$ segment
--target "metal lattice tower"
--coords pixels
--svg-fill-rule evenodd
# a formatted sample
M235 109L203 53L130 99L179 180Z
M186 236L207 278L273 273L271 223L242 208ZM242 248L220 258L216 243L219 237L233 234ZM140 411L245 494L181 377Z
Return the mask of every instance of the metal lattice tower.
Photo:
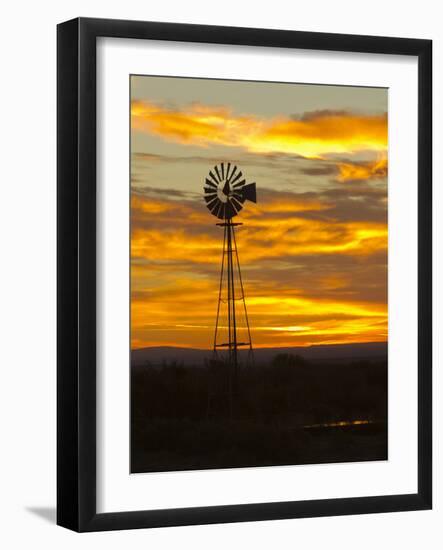
M211 213L223 221L216 224L224 229L218 301L213 346L214 355L218 357L220 350L225 350L228 365L236 373L239 361L238 354L239 348L248 349L248 359L252 361L252 353L253 349L240 264L235 233L235 227L243 224L239 222L235 223L231 219L241 211L246 200L256 202L256 183L247 184L242 173L236 166L229 163L222 163L211 170L205 181L204 189L207 206ZM246 337L239 340L239 328L246 329ZM227 325L223 331L220 322L225 312ZM243 316L240 324L239 314ZM221 337L226 331L226 338Z

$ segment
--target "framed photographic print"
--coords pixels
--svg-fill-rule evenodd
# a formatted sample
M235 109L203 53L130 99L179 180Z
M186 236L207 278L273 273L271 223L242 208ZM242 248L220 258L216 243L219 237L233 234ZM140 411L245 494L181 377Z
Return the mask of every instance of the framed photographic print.
M429 40L325 34L275 30L76 18L58 26L58 524L79 531L89 531L429 509L432 505L431 262L431 102L432 48Z

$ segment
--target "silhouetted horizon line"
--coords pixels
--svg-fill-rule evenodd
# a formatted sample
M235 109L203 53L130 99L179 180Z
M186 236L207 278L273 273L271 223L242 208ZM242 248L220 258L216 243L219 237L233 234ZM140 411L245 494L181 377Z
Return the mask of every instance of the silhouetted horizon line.
M287 349L297 348L308 349L314 347L350 346L355 346L377 344L388 344L388 340L384 341L368 341L345 343L327 343L303 345L299 344L278 346L253 346L253 350ZM213 347L206 348L178 345L170 345L167 344L163 345L150 345L131 348L131 351L134 351L148 349L157 349L161 348L172 349L180 349L204 351L213 351ZM244 350L239 348L239 351L247 351L247 349Z

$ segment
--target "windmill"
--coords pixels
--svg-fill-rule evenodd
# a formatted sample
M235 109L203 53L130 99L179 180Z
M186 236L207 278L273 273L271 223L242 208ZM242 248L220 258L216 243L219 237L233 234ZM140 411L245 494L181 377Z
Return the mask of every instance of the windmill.
M235 164L222 163L214 167L205 180L204 189L204 198L208 208L212 214L222 221L216 224L224 229L218 300L213 347L214 356L218 358L219 350L225 350L228 365L236 377L238 362L238 348L248 349L248 358L252 359L252 343L249 323L235 233L235 227L243 224L231 221L242 209L245 201L256 202L256 183L247 183L242 173ZM220 321L223 313L222 309L226 309L226 330L220 331ZM243 339L238 338L240 327L247 334ZM222 333L226 333L226 337L222 338ZM244 327L240 324L241 317Z

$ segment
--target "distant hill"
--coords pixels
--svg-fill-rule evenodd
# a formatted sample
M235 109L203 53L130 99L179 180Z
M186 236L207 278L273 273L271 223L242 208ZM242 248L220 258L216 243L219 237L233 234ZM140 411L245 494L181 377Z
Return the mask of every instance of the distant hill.
M347 363L362 360L382 360L387 358L387 342L375 343L342 344L332 345L317 345L306 347L260 348L254 350L254 359L257 364L262 364L271 361L277 354L286 353L297 354L312 362L339 361ZM146 365L158 366L164 362L177 361L187 365L203 366L205 358L211 358L212 350L164 346L162 347L149 347L132 350L131 355L132 366L141 366Z

